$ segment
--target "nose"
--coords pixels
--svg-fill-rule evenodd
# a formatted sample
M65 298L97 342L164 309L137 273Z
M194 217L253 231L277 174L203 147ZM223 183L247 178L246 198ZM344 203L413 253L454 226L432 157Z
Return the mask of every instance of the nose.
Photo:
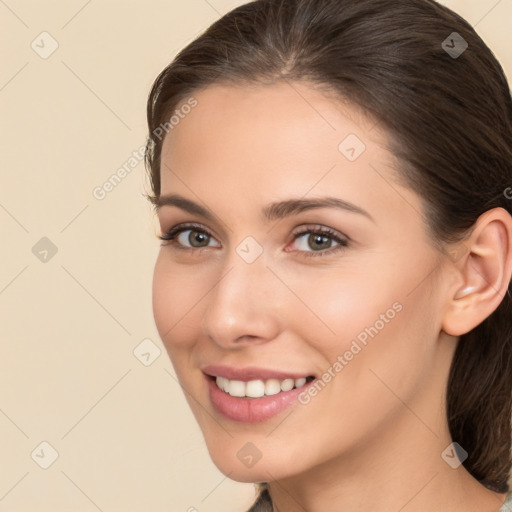
M244 261L236 255L223 267L223 271L213 288L204 299L206 304L202 320L202 333L222 348L229 349L243 348L246 344L262 343L270 341L276 338L282 327L282 306L284 302L280 300L279 282L272 272L266 267L262 256L250 264Z

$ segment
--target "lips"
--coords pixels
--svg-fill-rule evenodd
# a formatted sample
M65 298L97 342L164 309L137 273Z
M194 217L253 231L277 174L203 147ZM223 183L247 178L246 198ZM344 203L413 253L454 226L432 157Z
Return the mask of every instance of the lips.
M302 372L294 372L294 373L258 367L236 367L221 365L209 365L202 368L203 373L211 377L222 377L229 380L236 380L246 382L254 380L261 380L265 381L271 379L276 379L280 381L287 379L299 379L314 376L306 371Z
M265 421L278 415L288 408L297 403L299 394L303 392L314 383L315 377L306 371L300 372L288 372L266 368L256 367L235 367L220 365L210 365L202 368L211 403L215 410L227 419L238 422L253 423ZM271 386L270 395L248 397L244 396L247 390L246 386L253 387L255 383L261 388L263 382L267 393L267 386ZM217 382L225 388L228 383L230 393L220 388ZM261 395L261 389L256 393L253 388L248 394ZM300 384L299 387L290 386L291 383ZM282 387L277 390L276 384Z

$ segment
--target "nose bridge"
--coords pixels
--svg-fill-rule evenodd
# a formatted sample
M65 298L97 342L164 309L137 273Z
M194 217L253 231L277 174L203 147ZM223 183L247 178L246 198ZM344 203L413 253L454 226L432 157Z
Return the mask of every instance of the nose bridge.
M278 312L276 307L275 278L266 266L266 259L262 251L258 256L254 258L254 246L252 241L248 240L239 245L231 251L223 266L218 279L208 295L202 321L203 332L218 343L227 346L233 343L242 336L248 336L265 339L271 339L276 336L279 328Z

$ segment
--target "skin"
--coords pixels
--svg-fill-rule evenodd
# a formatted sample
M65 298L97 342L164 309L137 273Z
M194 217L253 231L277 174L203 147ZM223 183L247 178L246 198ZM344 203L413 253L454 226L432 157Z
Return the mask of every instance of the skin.
M433 511L498 512L506 496L487 490L461 466L453 470L440 456L451 442L445 411L445 392L450 365L459 337L476 326L499 306L512 274L512 218L501 207L487 212L478 220L458 259L436 250L428 240L420 196L396 183L396 162L387 148L386 133L351 103L332 100L311 84L278 82L270 86L213 85L194 94L198 104L164 139L161 173L161 194L177 193L208 208L216 218L210 220L169 205L158 209L161 234L182 222L201 223L213 236L202 241L203 249L181 250L163 241L154 269L153 302L155 322L216 467L236 482L268 482L276 510L297 511L415 512ZM397 301L403 308L307 405L296 404L270 420L246 425L225 418L212 406L201 370L206 364L251 365L321 376L348 348L359 333L376 322ZM360 214L329 208L314 209L269 223L260 216L260 210L272 201L332 195L358 205L372 215L373 221ZM339 252L325 254L338 243L331 238L319 248L307 233L294 241L292 233L310 228L330 228L350 243ZM352 163L337 148L348 134L356 134L367 149ZM248 265L235 250L247 236L253 236L264 252ZM251 469L242 464L236 453L249 441L263 456ZM178 237L183 246L192 248L189 230ZM324 252L325 256L305 257L305 252Z

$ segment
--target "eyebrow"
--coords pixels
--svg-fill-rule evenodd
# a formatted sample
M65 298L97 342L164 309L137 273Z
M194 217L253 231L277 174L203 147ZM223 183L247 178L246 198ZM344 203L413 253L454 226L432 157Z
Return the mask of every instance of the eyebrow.
M340 209L352 213L356 213L364 216L373 222L376 222L371 215L367 211L356 205L336 197L318 197L320 198L302 199L293 199L285 200L269 204L262 209L262 217L268 221L280 219L309 210L323 208L331 208ZM196 214L210 220L214 221L214 215L207 209L191 200L177 194L170 194L166 195L162 195L155 199L154 204L158 212L164 206L174 206L179 208L192 214Z

